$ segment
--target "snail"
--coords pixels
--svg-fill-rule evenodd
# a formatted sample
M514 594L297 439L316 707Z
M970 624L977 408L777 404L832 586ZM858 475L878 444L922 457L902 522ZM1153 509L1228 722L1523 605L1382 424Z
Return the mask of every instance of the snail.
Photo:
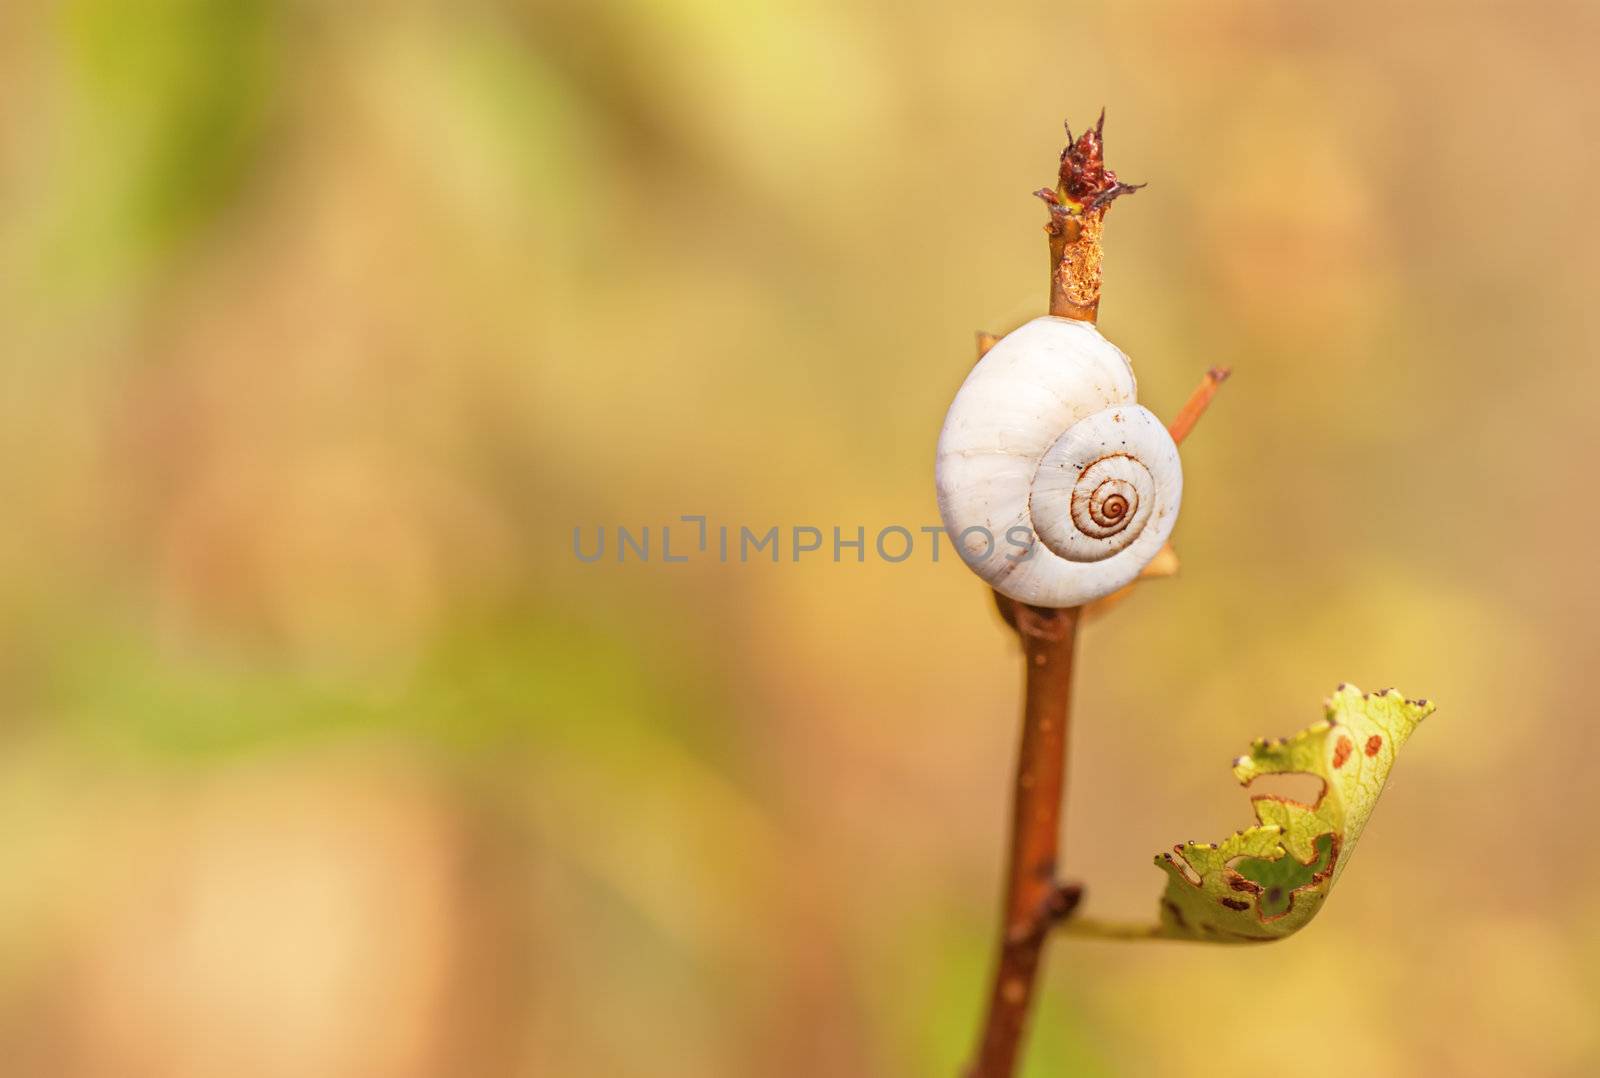
M1160 420L1136 401L1136 382L1128 357L1102 336L1092 321L1048 315L1029 321L994 344L967 377L950 406L939 438L936 465L937 499L943 523L963 561L997 592L1031 606L1058 608L1084 605L1130 584L1163 547L1177 522L1183 477L1176 443Z

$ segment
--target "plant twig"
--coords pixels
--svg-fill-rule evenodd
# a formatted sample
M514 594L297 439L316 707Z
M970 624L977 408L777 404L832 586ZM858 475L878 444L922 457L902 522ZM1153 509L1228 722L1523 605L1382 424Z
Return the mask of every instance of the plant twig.
M1181 444L1204 413L1221 384L1228 378L1231 372L1229 368L1213 367L1208 372L1175 417L1168 426L1169 433L1175 442Z
M999 954L981 1041L969 1078L1003 1078L1013 1075L1042 955L1051 927L1072 913L1081 898L1081 888L1057 883L1056 870L1065 778L1075 644L1080 615L1078 607L1058 610L1026 606L996 593L996 601L1005 620L1019 633L1025 657L1025 695L1023 727L1014 784L1011 837Z
M969 1078L1010 1078L1015 1072L1044 950L1052 928L1071 916L1083 896L1080 885L1059 883L1056 875L1062 824L1075 645L1080 622L1126 597L1131 585L1086 607L1053 609L1025 605L996 592L994 597L1003 619L1019 635L1025 659L1025 702L1014 782L1002 928L991 991L975 1059L966 1073ZM1113 200L1142 186L1122 183L1103 165L1103 111L1097 124L1074 140L1069 127L1057 187L1035 192L1049 207L1048 237L1051 261L1050 314L1094 323L1097 317L1101 286L1101 241L1104 213ZM1230 371L1212 367L1168 428L1175 443L1187 437ZM1175 573L1177 558L1168 545L1140 578ZM980 359L1000 338L982 331L976 336Z
M1063 807L1075 643L1083 608L1053 609L1023 605L997 593L996 602L1004 619L1020 636L1025 659L1025 695L1022 732L1015 775L1001 940L986 1017L969 1078L1009 1078L1014 1074L1043 952L1052 927L1071 914L1081 898L1081 887L1058 883L1056 875ZM1035 192L1049 207L1048 235L1051 260L1050 314L1090 322L1097 318L1101 280L1101 236L1104 214L1114 199L1137 188L1120 182L1103 164L1103 111L1097 124L1074 140L1068 127L1068 145L1062 154L1057 188ZM995 342L991 334L979 334L979 357Z

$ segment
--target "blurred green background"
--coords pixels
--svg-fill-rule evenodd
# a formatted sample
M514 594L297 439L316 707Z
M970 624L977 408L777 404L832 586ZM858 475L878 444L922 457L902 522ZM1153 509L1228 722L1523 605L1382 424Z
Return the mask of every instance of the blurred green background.
M1600 1070L1600 901L1595 788L1597 265L1600 13L1592 5L856 4L835 0L304 3L285 0L11 1L0 7L0 731L0 1041L7 1075L64 1078L953 1075L970 1046L988 976L1020 678L1015 650L979 583L956 562L579 564L571 531L708 515L713 526L933 524L932 444L980 328L1005 331L1043 309L1046 279L1041 205L1063 134L1108 105L1108 158L1124 178L1151 184L1109 215L1103 330L1137 361L1143 401L1169 417L1210 363L1236 372L1186 448L1180 577L1151 584L1084 636L1064 866L1100 917L1152 915L1162 879L1148 859L1175 841L1221 837L1249 820L1227 763L1253 737L1301 728L1340 680L1437 699L1331 904L1304 936L1261 950L1062 942L1050 953L1029 1075L1577 1075Z

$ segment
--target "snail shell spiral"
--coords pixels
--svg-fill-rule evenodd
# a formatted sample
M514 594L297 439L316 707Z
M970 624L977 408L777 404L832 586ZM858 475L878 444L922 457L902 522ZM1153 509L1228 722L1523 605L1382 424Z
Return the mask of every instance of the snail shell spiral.
M1093 601L1129 584L1164 546L1176 522L1182 493L1181 467L1176 446L1161 421L1136 401L1136 384L1128 358L1087 322L1047 316L1030 321L995 344L973 369L953 400L940 436L936 466L938 502L944 525L964 562L996 590L1018 601L1044 607L1070 607Z

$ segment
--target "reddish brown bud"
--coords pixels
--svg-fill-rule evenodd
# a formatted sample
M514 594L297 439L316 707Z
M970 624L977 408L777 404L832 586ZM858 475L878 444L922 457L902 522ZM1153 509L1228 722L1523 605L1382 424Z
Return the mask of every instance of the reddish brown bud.
M1105 167L1104 158L1103 129L1105 114L1103 109L1096 124L1073 140L1070 124L1065 125L1068 143L1061 155L1057 193L1060 199L1082 214L1104 206L1117 197L1143 186L1118 182L1115 172Z

